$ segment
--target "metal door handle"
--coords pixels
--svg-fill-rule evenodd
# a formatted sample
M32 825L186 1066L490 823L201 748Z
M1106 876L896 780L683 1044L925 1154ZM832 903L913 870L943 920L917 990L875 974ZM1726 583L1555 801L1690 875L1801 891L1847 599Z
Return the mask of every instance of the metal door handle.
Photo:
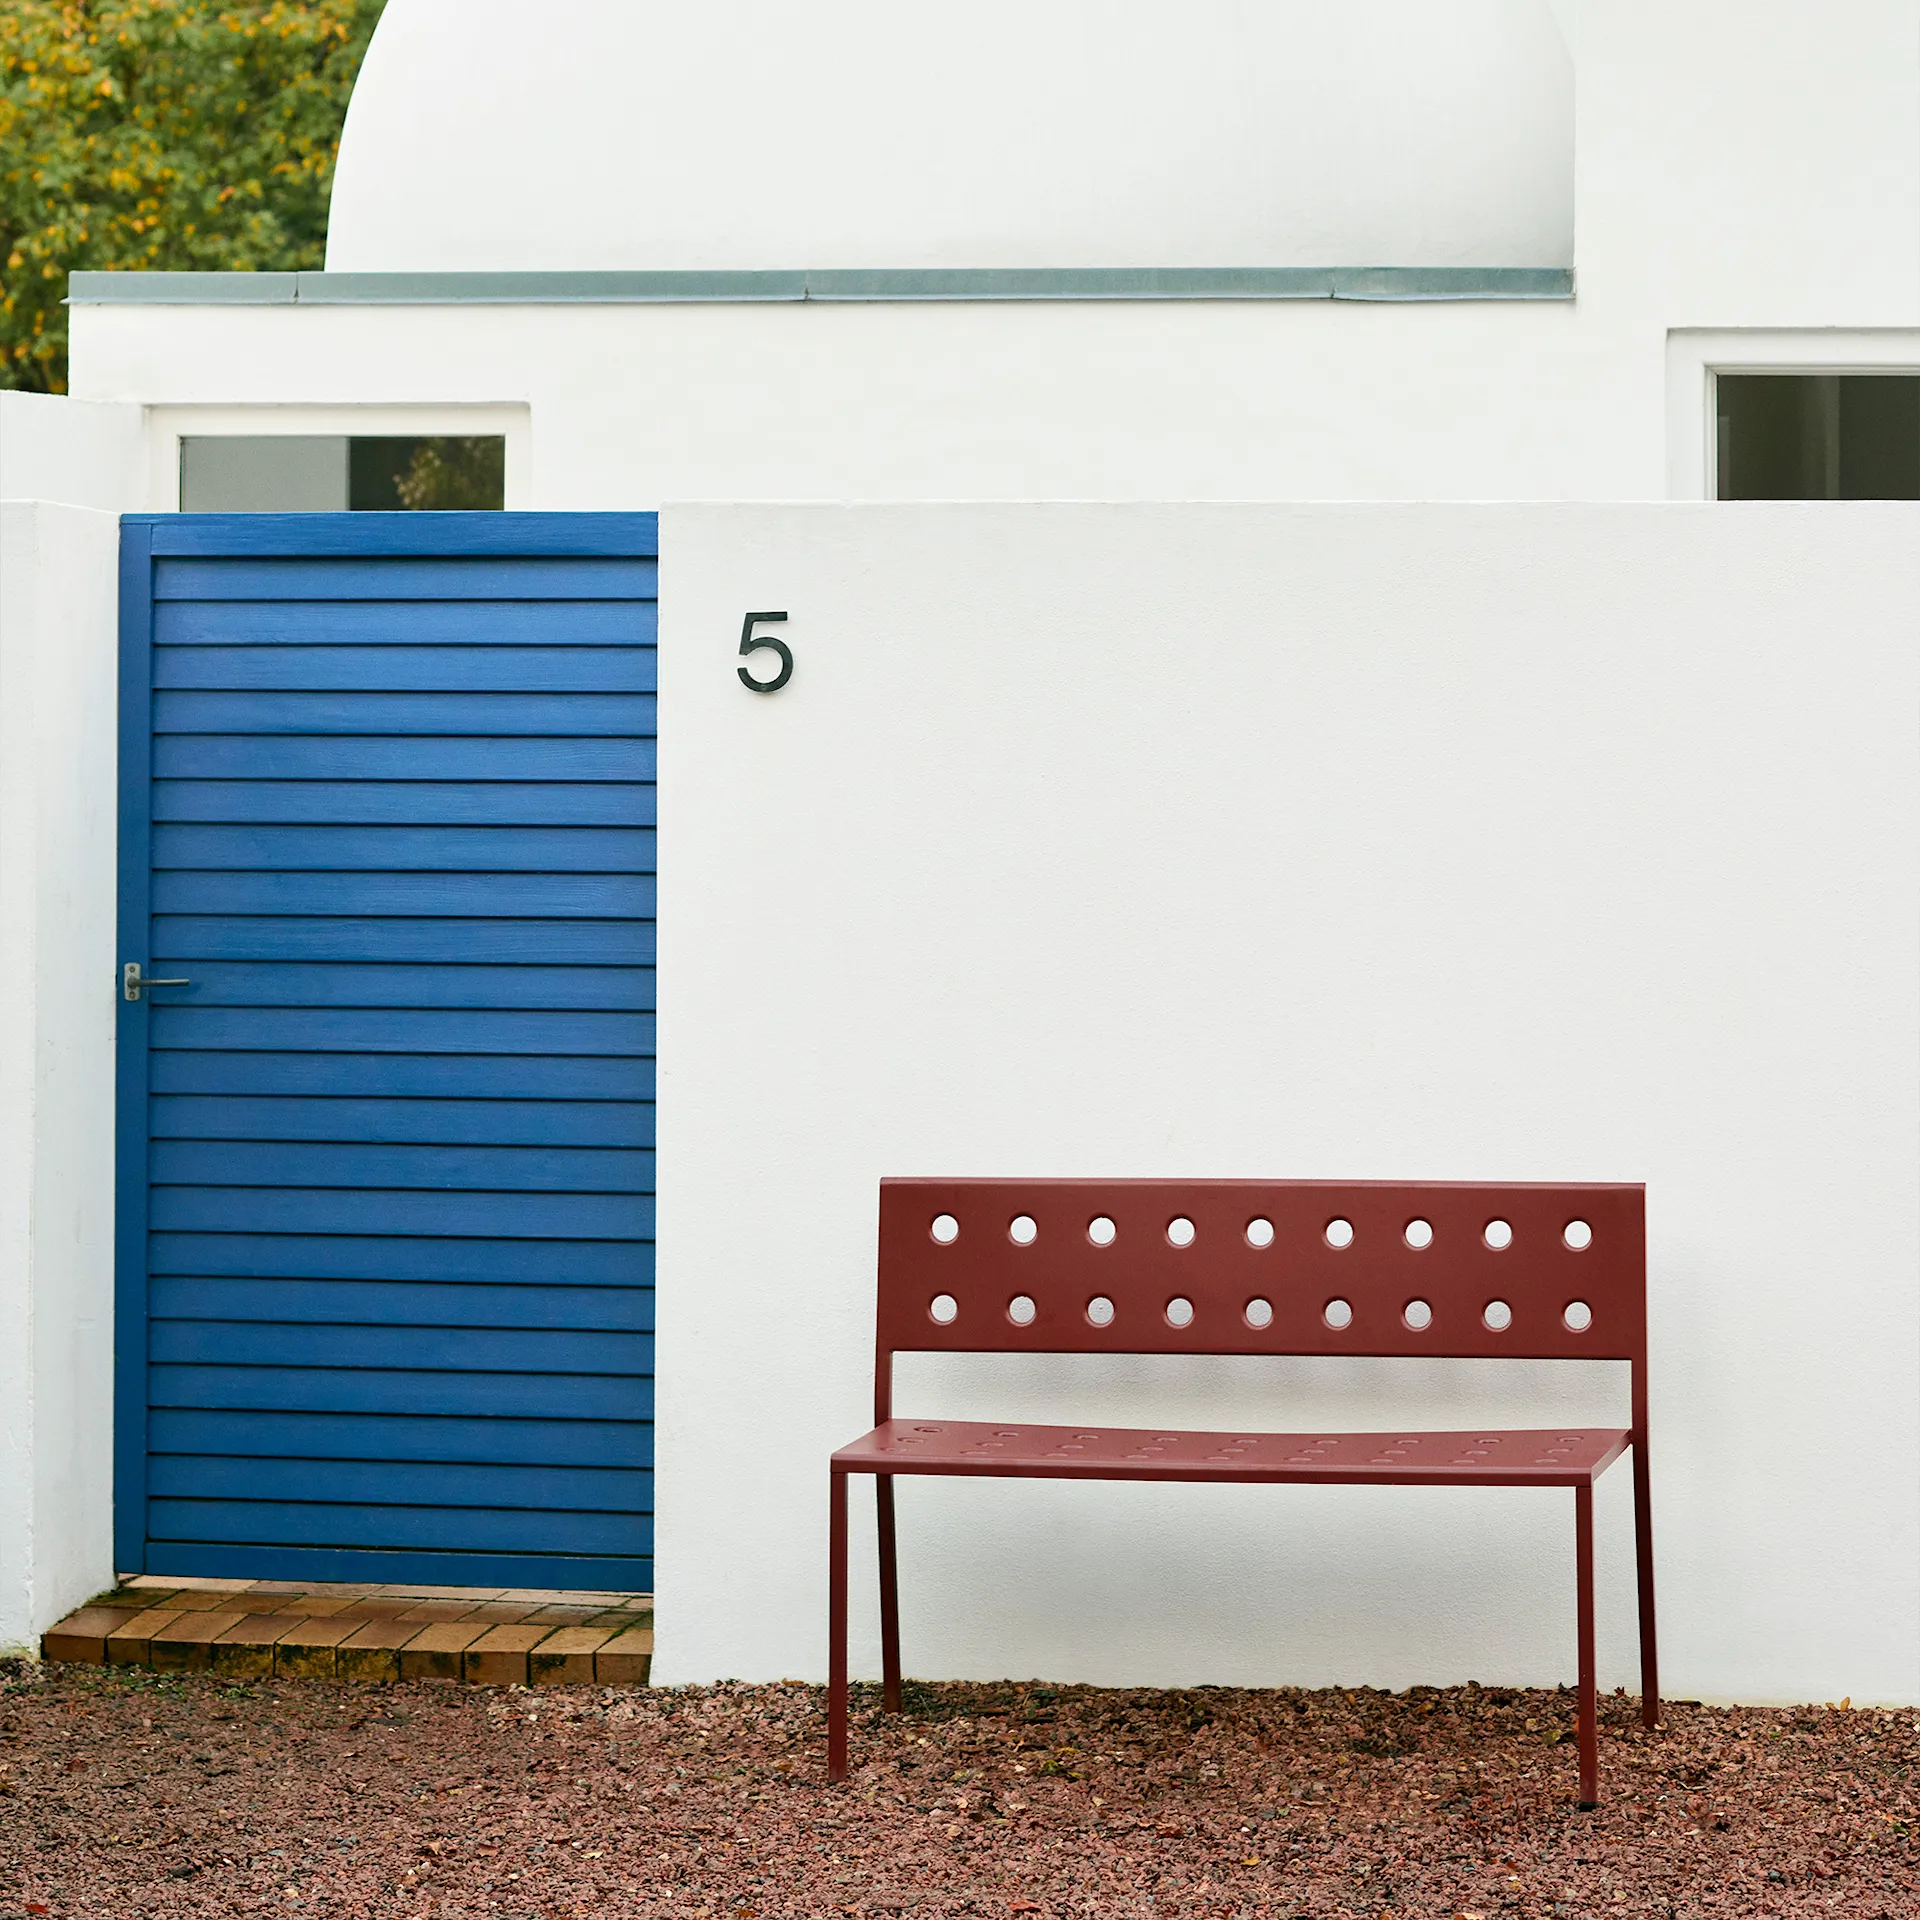
M137 962L128 962L123 967L123 996L129 1002L140 1002L143 988L192 984L187 978L142 978L141 965Z

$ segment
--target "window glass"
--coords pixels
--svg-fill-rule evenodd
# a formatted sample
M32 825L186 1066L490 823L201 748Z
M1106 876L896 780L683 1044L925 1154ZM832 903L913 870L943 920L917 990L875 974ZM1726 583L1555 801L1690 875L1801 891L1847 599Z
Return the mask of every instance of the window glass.
M504 506L504 437L486 436L189 436L180 442L180 506L186 512L393 511L501 510Z
M1920 499L1920 375L1742 375L1717 376L1717 490L1719 499Z

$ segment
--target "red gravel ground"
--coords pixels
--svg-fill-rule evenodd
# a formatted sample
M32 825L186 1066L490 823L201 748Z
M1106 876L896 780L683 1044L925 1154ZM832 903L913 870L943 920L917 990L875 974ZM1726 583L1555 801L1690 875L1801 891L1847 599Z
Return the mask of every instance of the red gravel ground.
M1666 1732L1642 1735L1626 1699L1606 1702L1601 1812L1576 1812L1570 1694L1496 1690L1123 1692L1034 1685L912 1687L906 1716L856 1715L854 1778L826 1785L819 1693L798 1685L675 1691L244 1683L120 1670L18 1666L0 1681L0 1920L24 1913L112 1920L121 1915L622 1916L1106 1915L1643 1916L1844 1914L1850 1920L1920 1917L1912 1825L1920 1736L1914 1711L1672 1709Z

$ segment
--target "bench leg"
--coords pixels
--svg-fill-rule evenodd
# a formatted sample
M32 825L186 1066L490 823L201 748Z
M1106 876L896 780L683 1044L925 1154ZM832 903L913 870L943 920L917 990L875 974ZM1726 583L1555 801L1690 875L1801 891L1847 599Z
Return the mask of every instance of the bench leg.
M1633 1478L1636 1536L1642 1709L1643 1724L1650 1730L1659 1725L1660 1703L1655 1613L1654 1566L1649 1462L1644 1434L1637 1436L1633 1450Z
M847 1476L840 1470L830 1472L828 1745L827 1768L829 1780L843 1780L848 1770L848 1687L847 1618L848 1595Z
M898 1714L902 1708L895 1521L894 1478L891 1474L875 1475L878 1538L880 1618L883 1670L883 1709Z
M1576 1486L1576 1567L1577 1589L1579 1802L1582 1810L1594 1810L1598 1801L1598 1778L1594 1591L1593 1496L1591 1483Z

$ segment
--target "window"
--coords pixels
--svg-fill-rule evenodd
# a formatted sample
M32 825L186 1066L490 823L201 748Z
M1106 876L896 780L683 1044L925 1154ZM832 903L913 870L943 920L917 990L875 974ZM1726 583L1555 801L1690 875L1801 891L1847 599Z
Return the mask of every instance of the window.
M1717 491L1719 499L1920 499L1920 374L1790 375L1722 374L1716 377Z
M180 507L186 512L501 510L504 505L505 441L502 436L199 436L180 440Z

